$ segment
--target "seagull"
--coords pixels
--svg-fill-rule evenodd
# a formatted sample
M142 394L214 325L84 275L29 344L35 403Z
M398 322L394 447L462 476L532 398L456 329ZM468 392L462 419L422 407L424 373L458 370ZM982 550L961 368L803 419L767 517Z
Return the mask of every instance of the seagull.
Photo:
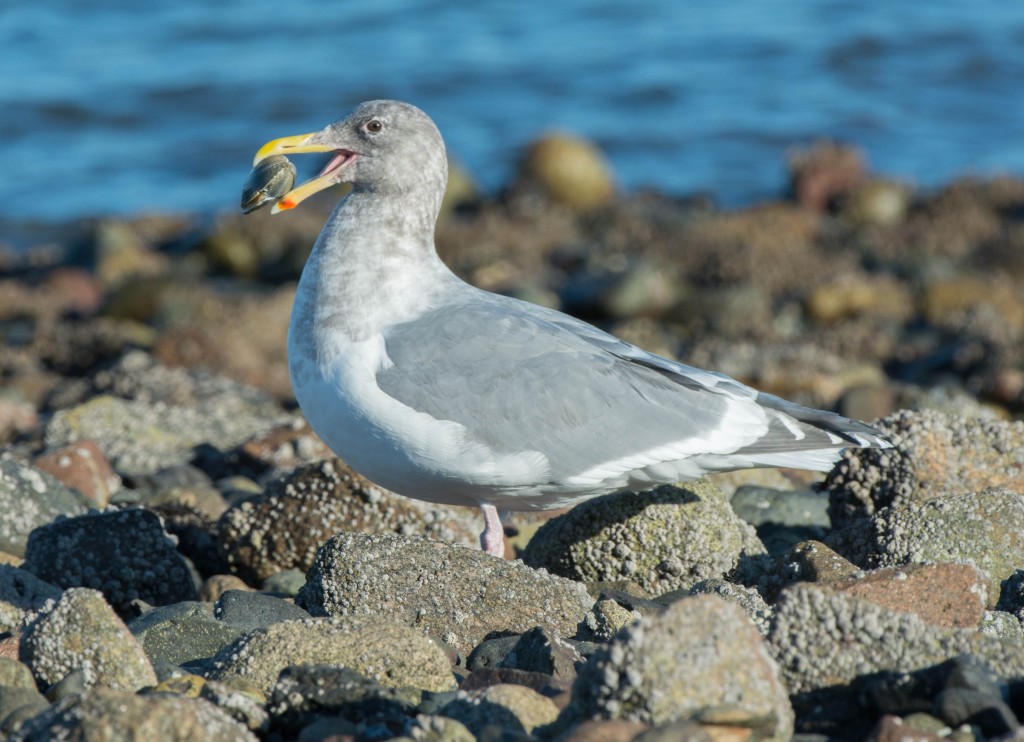
M290 320L287 342L290 376L297 402L314 430L348 465L385 489L427 502L481 507L485 522L480 545L488 554L503 556L505 536L498 512L559 509L596 496L697 479L710 473L758 467L787 467L827 472L847 448L892 446L873 428L830 412L811 409L753 389L721 373L705 371L654 355L564 313L476 288L457 277L438 256L433 235L448 177L445 145L436 124L418 107L398 101L376 100L360 104L349 115L313 133L273 139L257 151L254 168L269 157L305 153L333 154L318 176L284 193L271 209L275 213L293 208L313 194L341 182L353 187L329 217L303 269Z

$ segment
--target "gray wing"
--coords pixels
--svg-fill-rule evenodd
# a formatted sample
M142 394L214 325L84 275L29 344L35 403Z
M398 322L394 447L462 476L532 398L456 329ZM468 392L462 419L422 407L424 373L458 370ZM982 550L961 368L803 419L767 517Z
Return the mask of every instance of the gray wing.
M500 452L540 451L550 460L552 481L563 481L611 462L635 457L637 461L671 460L706 454L731 454L749 449L775 452L839 447L850 443L774 412L778 405L764 405L756 391L729 378L683 366L645 352L566 315L514 300L480 293L457 304L440 307L413 321L392 327L384 336L391 365L377 373L377 383L385 392L413 409L463 425L471 437Z

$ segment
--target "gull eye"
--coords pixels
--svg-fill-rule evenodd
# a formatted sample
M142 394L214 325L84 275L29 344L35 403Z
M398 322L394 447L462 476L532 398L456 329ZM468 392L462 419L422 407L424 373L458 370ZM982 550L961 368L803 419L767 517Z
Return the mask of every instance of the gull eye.
M380 120L376 119L372 119L366 123L363 128L369 133L375 134L379 133L383 130L384 126Z

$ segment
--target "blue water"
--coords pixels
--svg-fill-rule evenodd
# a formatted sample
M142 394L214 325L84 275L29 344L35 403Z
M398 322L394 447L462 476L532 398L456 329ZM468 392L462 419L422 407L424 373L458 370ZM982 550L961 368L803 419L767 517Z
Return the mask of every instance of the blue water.
M965 172L1024 174L1024 2L937 0L925 3L871 2L867 0L732 0L723 3L650 0L646 2L397 0L362 2L290 0L108 0L97 4L74 0L11 1L0 4L0 221L46 220L158 210L210 213L234 208L254 150L269 138L318 129L363 99L389 96L419 104L438 121L451 152L485 188L496 189L512 173L520 147L545 129L564 128L592 137L605 149L624 188L651 185L676 194L710 190L724 204L741 204L782 192L786 148L826 135L863 147L873 168L929 187Z

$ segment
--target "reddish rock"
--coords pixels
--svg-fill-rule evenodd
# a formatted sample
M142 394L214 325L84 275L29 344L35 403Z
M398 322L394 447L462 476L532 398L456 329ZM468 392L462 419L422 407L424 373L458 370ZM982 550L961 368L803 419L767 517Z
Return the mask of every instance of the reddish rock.
M84 269L71 267L61 267L55 269L48 275L43 288L52 296L58 299L62 309L85 316L90 316L98 312L104 302L104 291L99 281L94 274Z
M951 628L978 628L984 615L986 600L990 587L988 579L972 565L947 563L883 568L859 576L831 582L829 588L850 594L895 611L914 614L930 624Z
M20 634L15 634L0 638L0 658L7 658L17 660L19 657Z
M808 148L794 151L789 158L789 165L791 188L796 201L802 206L818 211L824 211L834 199L851 191L867 179L867 169L862 152L855 148L834 142L822 141Z
M216 602L224 592L231 590L239 590L252 592L255 590L235 575L221 574L210 576L205 580L200 589L200 600L208 602Z
M106 457L94 441L88 440L81 440L37 457L33 463L35 467L52 475L66 485L77 490L94 503L101 508L107 505L112 494L121 488L121 481Z

